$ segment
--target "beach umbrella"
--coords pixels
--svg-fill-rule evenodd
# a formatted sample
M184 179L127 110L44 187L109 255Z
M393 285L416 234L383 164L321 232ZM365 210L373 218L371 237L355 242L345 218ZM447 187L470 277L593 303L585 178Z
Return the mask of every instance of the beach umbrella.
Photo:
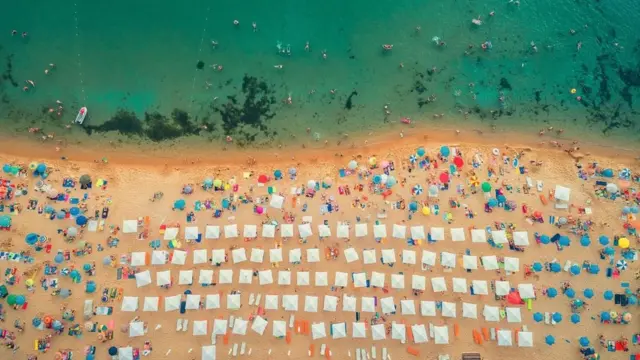
M30 233L25 236L25 241L27 245L32 246L36 244L38 240L39 236L35 233Z
M372 179L373 183L376 184L380 184L382 179L380 175L374 175Z
M109 265L111 264L111 260L110 256L105 256L102 261L103 265Z
M604 246L608 245L610 240L609 239L607 236L603 235L602 234L599 238L599 243L603 246Z
M415 163L417 162L418 158L416 155L410 155L409 158L410 163L414 164Z
M612 193L617 193L619 189L617 185L613 183L607 183L606 188L607 192Z
M87 222L88 221L86 216L82 215L79 215L76 219L76 224L79 226L84 226Z
M209 178L206 178L203 183L203 187L207 189L209 189L213 187L213 179Z
M54 258L54 262L58 264L62 264L60 263L64 262L64 257L62 253L57 253Z
M450 154L450 150L448 146L442 146L440 149L440 154L444 157L448 157Z
M79 272L75 269L71 271L69 276L71 277L69 278L75 279L81 276Z
M591 242L589 237L588 235L584 235L580 240L580 242L581 246L586 247L588 247L589 246Z
M63 298L64 299L68 298L71 294L71 291L67 288L62 288L59 293L59 296Z
M440 182L444 183L448 183L450 179L449 174L446 172L442 172L439 176L439 178Z
M69 211L69 212L71 215L72 216L76 216L80 214L80 209L77 207L71 207Z
M84 174L79 178L79 182L82 186L86 186L90 184L91 184L91 178L88 174Z
M551 272L558 273L563 270L562 269L561 264L553 262L555 263L551 263L550 268Z
M564 235L559 238L558 243L562 246L569 246L570 244L570 240L568 236L564 236Z
M13 294L11 294L6 298L7 304L11 306L16 305L16 301L17 295Z
M533 317L534 321L538 322L542 322L544 318L543 314L539 312L537 312L533 314Z
M607 255L614 255L615 253L615 249L612 247L608 246L604 248L604 253Z
M375 157L370 157L368 160L369 165L371 166L375 166L377 163L377 158Z
M348 168L351 170L353 170L357 169L358 165L357 161L355 160L350 160L348 164Z
M426 153L425 149L423 148L425 147L419 147L416 151L416 155L420 157L424 156Z
M86 282L85 291L87 293L92 293L96 291L97 287L95 282L91 280Z
M44 212L47 214L51 214L55 212L55 209L50 205L46 205L44 209Z
M464 160L459 156L455 156L453 160L454 165L459 169L464 165Z
M566 217L560 217L558 220L558 224L561 225L566 225L568 221Z
M20 306L25 304L26 302L26 297L23 295L17 295L16 298L16 305L18 305Z
M577 324L580 323L581 319L580 315L576 313L573 313L570 319L573 324Z
M449 167L449 171L451 174L455 174L457 173L459 169L453 164L452 163Z
M551 335L547 335L545 338L545 343L550 346L555 344L555 338Z
M609 312L605 311L602 311L600 315L601 320L603 321L607 321L611 320L611 316Z
M386 186L390 188L391 187L397 184L397 181L395 177L391 175L387 178Z
M547 235L541 235L540 240L541 243L544 244L549 244L550 242L550 237Z
M617 269L621 270L626 270L628 265L626 261L622 259L620 260L618 260L616 264Z
M182 199L177 199L179 200L174 201L174 208L180 210L184 210L186 206L186 201Z
M640 212L640 208L637 206L631 206L630 208L630 212L634 214L638 214Z
M599 265L597 264L591 264L589 269L591 274L598 274L600 270Z
M297 171L296 168L292 168L294 167L290 168L289 168L288 172L291 177L295 177L297 175Z
M65 219L66 215L66 212L62 210L61 210L56 213L56 218L60 220Z
M91 270L91 264L87 263L86 263L84 264L83 265L83 270L87 272Z
M67 236L72 237L73 237L77 236L78 232L77 228L75 227L69 227L67 230Z
M496 199L492 198L490 198L487 203L489 206L489 207L493 208L497 206L498 205L498 201Z
M623 249L627 249L629 247L630 243L629 239L625 237L618 239L618 246Z
M43 163L39 163L41 164L38 164L34 173L34 175L42 175L46 172L47 166Z
M11 227L12 220L10 216L8 215L0 215L0 227L6 228Z
M220 179L214 179L214 187L219 188L221 188L223 184L222 180Z
M557 323L560 323L562 320L563 319L562 314L558 313L560 312L554 312L552 316L552 320Z
M381 166L383 169L389 167L390 163L389 165L389 161L385 160L383 160L380 165L381 165Z
M574 298L576 294L575 295L575 290L572 289L574 288L570 288L566 290L564 294L569 298Z
M183 187L183 193L186 194L191 194L193 193L193 189L192 186L188 185L187 185Z
M108 354L111 356L116 356L118 353L118 348L115 346L110 346L108 350Z
M307 184L307 188L310 189L314 189L316 185L316 181L314 180L309 180Z
M231 201L230 203L229 199L225 198L221 201L222 206L224 209L228 209L230 207Z
M417 211L418 207L418 203L416 202L411 202L409 205L409 210L414 212Z
M433 197L437 197L439 192L439 190L437 186L435 185L430 185L428 189L429 196Z
M52 328L55 330L59 330L63 328L63 323L58 320L54 320L52 324Z
M42 323L42 319L39 317L34 317L32 320L32 325L35 327L39 327Z
M638 302L638 300L636 296L630 295L632 296L628 296L628 303L631 305L636 305Z
M584 336L579 338L579 342L580 346L585 347L589 346L590 342L588 338Z
M268 177L266 175L262 174L258 176L258 182L264 184L268 182Z
M552 287L547 289L547 296L550 298L554 298L556 297L558 293L557 289Z
M423 188L422 186L418 184L413 187L413 191L414 195L421 195L423 192Z
M492 188L491 184L487 182L483 182L481 185L481 187L482 191L486 193L490 192Z
M570 273L573 275L579 275L581 271L580 265L574 264L570 267Z
M587 298L589 299L593 297L594 296L594 292L593 289L589 288L587 288L583 291L583 295Z
M532 266L533 270L537 272L538 272L542 271L543 267L543 265L539 262L534 262Z
M603 298L606 300L612 300L614 296L613 292L610 290L606 290L603 294Z

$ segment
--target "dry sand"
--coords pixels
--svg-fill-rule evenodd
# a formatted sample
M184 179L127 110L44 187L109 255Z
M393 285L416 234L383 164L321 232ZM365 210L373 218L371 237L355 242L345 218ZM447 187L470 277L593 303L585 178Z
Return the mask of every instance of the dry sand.
M322 297L326 295L393 296L397 306L401 299L452 301L457 303L458 318L386 315L387 322L460 325L459 337L451 336L451 345L414 344L420 351L419 359L434 359L439 354L449 354L456 359L462 352L479 352L489 359L527 357L534 359L548 359L557 357L580 358L577 338L587 335L605 359L628 359L628 353L609 353L597 346L597 333L614 340L623 335L630 337L637 325L601 325L596 316L602 310L622 309L601 298L605 288L620 292L620 281L633 282L636 262L616 280L607 279L603 274L607 264L599 258L597 239L602 233L611 237L624 233L619 217L622 201L601 200L594 196L592 183L578 179L575 160L564 152L552 149L510 148L500 145L500 150L510 156L521 150L531 179L544 181L544 195L558 183L570 187L573 206L569 212L542 205L534 187L528 195L518 191L525 183L525 177L497 158L494 169L504 168L505 174L491 179L493 186L511 185L515 190L507 196L519 205L512 213L497 208L493 213L484 213L482 194L470 194L466 181L472 156L477 152L483 154L485 164L477 171L481 182L488 178L486 166L492 164L491 146L477 143L483 139L458 138L465 162L462 176L454 178L449 191L439 193L440 215L427 216L417 213L408 221L406 211L392 210L390 202L403 197L409 204L411 187L437 178L442 169L406 171L407 158L419 146L425 146L432 157L442 143L453 145L455 137L445 140L416 135L402 140L371 141L364 150L341 149L297 151L295 160L290 159L291 150L282 149L278 158L264 152L249 161L244 153L218 153L210 157L190 154L184 165L176 164L181 160L155 159L114 152L109 154L109 164L90 161L105 155L91 150L79 153L67 149L63 151L69 160L47 159L39 148L13 147L1 161L22 164L44 160L54 170L47 182L62 190L61 179L86 174L109 180L106 190L92 189L86 202L88 217L108 203L110 212L104 232L84 232L81 240L93 245L93 254L73 258L59 267L97 262L97 276L83 276L83 284L72 284L68 278L58 276L61 287L73 289L73 297L63 300L42 289L38 280L44 276L42 269L35 275L36 291L28 294L25 287L26 275L17 285L9 286L9 293L27 294L28 309L16 311L8 307L3 329L17 332L18 358L26 359L28 354L37 354L39 359L52 359L58 349L74 349L74 359L82 359L85 345L97 345L96 359L105 359L108 346L142 346L145 340L151 341L153 349L150 359L188 358L200 360L200 346L210 344L210 335L195 337L190 332L176 333L177 318L211 321L219 316L249 317L257 309L246 304L250 293L273 294L299 294L300 301L296 319L331 322L347 321L348 337L355 313L322 312ZM514 286L520 283L534 283L538 289L538 300L534 301L533 311L560 311L564 316L564 321L556 326L534 323L531 312L522 307L522 324L488 323L482 317L482 304L504 305L489 295L452 294L451 277L493 281L503 275L481 269L468 273L459 265L448 272L438 265L431 271L422 271L420 265L402 265L399 255L407 246L405 241L388 238L378 245L371 235L361 239L354 236L348 242L334 237L321 242L315 235L302 245L295 238L282 245L286 262L289 249L320 247L322 256L326 246L336 244L342 250L352 245L361 255L364 249L394 248L398 257L396 266L363 265L361 260L347 265L342 253L338 259L292 265L285 262L274 268L269 264L225 263L222 268L234 269L234 284L209 287L191 286L192 293L203 295L241 290L243 307L239 310L189 311L185 314L164 311L162 301L160 312L122 313L120 301L113 301L114 315L96 316L92 320L104 324L113 319L115 326L115 339L100 344L95 333L85 332L80 340L65 334L53 338L51 350L44 354L33 351L33 341L51 331L40 331L31 326L31 319L38 314L47 314L60 319L62 305L77 311L76 322L83 324L82 311L84 300L90 298L99 304L101 289L106 286L122 288L125 296L139 296L141 309L143 296L168 296L182 293L189 287L176 285L167 290L155 287L155 271L170 269L175 279L179 270L211 268L217 273L220 268L192 264L190 255L186 265L144 266L152 272L152 285L137 289L134 280L116 280L116 268L101 265L105 255L121 256L136 251L151 251L149 241L160 237L158 229L163 222L197 226L203 231L206 225L225 225L233 215L241 230L243 224L260 224L267 217L254 214L251 205L240 205L235 213L226 212L216 220L210 211L196 212L196 222L186 224L186 211L172 211L173 200L187 199L187 210L191 210L196 200L212 199L219 204L223 192L205 192L199 187L204 178L237 179L240 193L264 197L267 188L256 186L258 174L272 175L275 168L285 171L292 166L298 167L297 181L284 180L268 183L287 194L291 186L304 186L309 179L334 178L334 187L322 191L313 199L302 197L297 208L291 209L291 196L287 195L285 210L295 213L297 225L305 215L313 217L313 231L326 218L334 232L337 221L356 222L356 215L371 226L380 210L387 209L387 231L396 223L446 227L446 241L409 248L420 253L422 249L454 252L460 257L468 248L474 256L494 255L519 257L521 271L506 278ZM227 346L218 338L217 358L226 358L231 344L245 342L256 359L280 358L305 359L310 344L315 344L317 358L321 343L329 345L334 359L346 359L349 351L355 360L355 349L376 347L380 358L382 346L388 348L393 359L410 359L403 344L396 340L372 341L367 331L368 339L313 340L308 336L294 334L291 344L271 336L271 320L289 320L290 312L269 310L266 316L270 323L263 337L248 330L246 336L232 336ZM406 290L392 290L386 295L380 289L366 288L354 289L352 281L346 289L331 291L329 287L265 285L237 285L238 269L309 270L313 286L313 271L328 271L331 285L334 272L384 271L388 284L392 273L404 272L406 279ZM38 199L41 206L48 203L44 196L33 191L36 178L13 178L16 183L29 184L30 195L15 199L24 209L14 218L12 231L0 231L1 250L18 251L27 249L23 239L28 232L44 234L51 239L53 251L35 253L36 265L15 264L20 274L53 259L56 249L73 249L56 230L74 225L72 220L49 220L36 212L27 210L27 199ZM355 157L362 165L372 155L395 163L395 176L400 181L406 178L406 186L396 185L388 203L379 195L352 190L360 182L355 175L339 179L337 171ZM465 243L451 243L448 229L452 227L481 228L492 225L495 221L514 223L518 230L529 230L531 245L523 252L495 249L486 244L472 244L468 233ZM546 222L550 215L565 216L570 214L575 219L589 219L594 222L590 248L581 247L577 236L572 236L572 245L559 253L553 245L541 246L534 243L533 233L555 234L559 230ZM534 334L534 348L498 347L494 340L474 345L471 331L483 327L518 329L525 324ZM596 261L603 270L598 276L543 273L524 279L524 264L554 260ZM555 299L545 298L540 291L543 287L560 287L561 282L568 279L579 295L589 286L597 292L578 325L571 324L569 300L561 294ZM122 220L148 216L152 219L149 240L137 240L135 234L117 234L120 241L118 248L108 248L109 225L122 226ZM181 240L182 249L246 247L248 255L252 247L273 248L275 241L259 237L255 241L207 240L193 246ZM633 158L588 155L580 161L584 165L595 160L602 166L617 169L635 166ZM130 338L119 330L135 316L148 323L148 332L144 337ZM450 209L448 201L451 196L477 213L474 219L466 219L461 208L452 210L453 220L449 226L441 215ZM339 212L323 216L319 212L321 193L335 196L340 208ZM528 224L521 210L523 203L544 213L545 224ZM427 290L418 298L410 291L412 274L427 275ZM433 293L428 279L437 275L446 277L449 291L443 294ZM461 302L478 303L478 319L461 319ZM316 313L303 312L304 295L319 296L320 311ZM98 291L91 295L83 292L86 279L98 282ZM20 334L12 327L15 319L26 321L26 330ZM179 194L184 184L194 184L195 194L187 196ZM351 207L354 199L368 197L366 209ZM268 215L279 222L283 221L282 211L269 208ZM352 196L338 195L339 185L350 185ZM556 345L551 347L544 344L546 334L556 335ZM455 193L455 188L460 184L467 188L467 199ZM591 207L593 215L578 215L577 207ZM156 191L164 192L164 199L153 202L149 200ZM68 195L81 198L85 191L75 188ZM68 203L57 203L55 209L71 207ZM362 321L369 321L371 314L361 313ZM243 179L244 172L253 172L252 178ZM426 192L415 200L427 201ZM2 268L15 265L3 260ZM98 243L107 249L97 252ZM528 161L540 161L540 167ZM637 307L631 310L637 318Z

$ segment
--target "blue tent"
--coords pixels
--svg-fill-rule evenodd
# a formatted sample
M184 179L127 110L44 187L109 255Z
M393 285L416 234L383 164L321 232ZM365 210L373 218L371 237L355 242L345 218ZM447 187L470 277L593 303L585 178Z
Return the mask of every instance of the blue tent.
M534 321L539 322L543 321L544 317L542 313L538 312L537 312L533 314L533 317Z
M559 245L564 246L570 246L570 240L568 236L561 236L558 241Z
M603 294L604 299L607 300L612 300L614 296L613 292L610 290L606 290Z
M551 272L558 273L563 270L560 264L558 263L551 263L550 268Z
M545 338L545 343L550 346L554 344L555 344L555 338L551 335L547 335Z
M590 245L591 241L588 235L584 235L580 240L580 242L581 246L586 247L588 247Z
M594 292L593 289L589 288L586 288L583 293L585 297L589 299L593 297L594 296Z
M562 314L558 313L560 312L554 312L552 316L552 320L556 322L556 323L560 323L562 320L563 319Z
M565 291L565 295L569 298L574 298L576 294L574 289L570 288Z
M579 343L582 347L586 347L589 346L590 342L588 338L584 336L579 338Z
M608 237L604 235L601 235L599 238L599 243L603 246L604 246L608 245L610 241Z
M543 267L543 266L540 262L536 262L534 263L533 263L532 267L534 271L538 272L542 271Z
M420 157L424 156L426 152L424 148L423 147L419 147L416 152L416 154Z
M571 321L573 324L577 324L580 323L581 319L579 314L575 313L574 312L571 316Z
M570 273L573 275L579 275L581 272L581 267L577 264L573 264L570 268Z
M598 274L600 270L599 265L597 264L591 264L589 270L590 273L593 274Z
M553 288L548 288L547 291L547 296L550 298L554 298L556 297L558 293L557 289Z
M547 235L542 235L540 238L540 242L543 244L549 244L550 242L550 237Z

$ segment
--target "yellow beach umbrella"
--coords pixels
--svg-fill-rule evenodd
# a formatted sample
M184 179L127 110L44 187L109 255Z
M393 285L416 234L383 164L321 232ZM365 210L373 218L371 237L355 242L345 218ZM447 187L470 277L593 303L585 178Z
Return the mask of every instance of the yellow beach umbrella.
M377 160L376 157L370 157L369 159L369 163L371 166L375 166L377 164Z
M430 215L431 212L429 207L428 206L424 206L422 209L422 214L425 215Z
M627 249L629 247L630 243L629 239L625 237L618 239L618 246L623 249Z

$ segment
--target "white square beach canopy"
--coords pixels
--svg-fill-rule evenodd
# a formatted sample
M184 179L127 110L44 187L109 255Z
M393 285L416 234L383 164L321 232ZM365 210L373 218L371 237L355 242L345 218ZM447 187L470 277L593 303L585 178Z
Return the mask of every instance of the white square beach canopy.
M366 237L368 234L368 227L366 223L357 223L359 224L355 224L355 236L358 237Z
M329 295L325 295L324 297L323 306L323 311L332 312L336 312L337 308L338 298L334 296Z
M122 347L118 348L118 360L133 360L133 348L129 346L130 347Z
M416 226L411 226L410 230L411 236L412 239L417 240L422 240L426 239L424 228L424 226L420 225Z
M391 287L394 289L404 289L405 287L405 283L404 274L397 273L399 274L391 274Z
M465 232L463 228L451 228L450 230L452 241L457 242L462 242L466 240L466 237Z
M372 313L376 311L375 300L373 297L362 297L361 300L361 311L364 312L372 312Z
M257 226L252 224L245 224L243 230L243 237L252 239L257 237Z
M569 202L570 200L571 189L560 185L556 185L555 189L554 198L558 201L560 201Z
M396 262L396 258L395 251L392 247L391 249L382 249L382 259L383 263L388 264L392 264Z
M361 273L357 273L353 274L353 279L354 287L359 288L361 288L366 287L367 283L367 274L363 272L359 272Z
M144 334L144 322L140 321L134 321L136 322L131 322L129 325L129 337L136 337L143 336Z
M310 284L310 273L307 271L300 271L296 273L296 277L297 281L296 282L297 286L309 286Z
M281 224L280 227L281 233L281 237L284 238L290 238L294 236L294 233L293 224Z
M200 264L204 264L208 262L208 253L207 249L197 249L193 251L193 264L196 265Z
M283 295L282 300L282 307L287 311L298 311L298 295Z
M276 226L272 224L264 224L262 228L262 237L269 238L274 238L275 236L275 232Z
M507 281L502 281L496 280L495 283L495 291L496 295L501 296L505 296L509 294L511 287L509 282Z
M445 240L445 231L443 227L431 227L430 230L430 236L432 241L441 241Z
M228 320L224 319L214 319L213 332L213 334L218 335L225 335L227 332L228 324Z
M227 294L227 309L230 310L236 310L240 309L241 305L241 301L240 294Z
M482 261L482 264L485 270L498 270L499 268L497 258L494 254L489 256L483 256L481 257Z
M533 333L531 332L519 331L518 334L518 346L521 347L533 347Z
M264 250L259 248L252 248L250 256L250 261L254 263L262 263L264 259Z
M529 244L529 239L528 232L526 231L515 231L514 233L513 231L513 236L514 244L517 246L528 246Z
M282 285L284 286L291 285L291 272L289 271L282 270L278 271L278 285Z
M185 227L185 235L184 235L186 240L197 240L199 235L199 230L197 226L187 226L189 227Z
M232 251L232 259L234 264L240 263L246 261L247 259L245 248L237 248L233 250Z
M431 280L433 292L446 292L447 290L446 282L444 277L432 277Z
M305 238L312 236L313 234L311 227L312 226L308 223L306 223L298 225L298 228L299 236L304 239Z
M371 325L371 332L372 340L374 341L385 340L386 338L386 333L385 326L386 325L382 324Z
M332 332L332 339L338 339L345 338L347 333L346 327L346 323L342 322L344 323L331 324Z
M249 269L240 269L238 283L241 284L250 284L252 283L253 275L253 271Z
M357 311L356 306L356 297L354 296L344 295L343 298L343 306L342 311L349 312L355 312Z
M453 279L452 277L453 292L456 293L467 293L467 280L464 278L460 278L454 277Z
M495 244L504 244L508 243L508 241L506 233L504 230L494 230L491 232L491 236Z
M486 243L487 241L486 233L485 229L472 229L471 232L472 242L475 243Z
M496 306L485 305L483 311L483 315L485 319L485 321L490 322L498 322L500 321L499 308Z
M201 360L216 360L216 345L207 345L201 347Z
M274 249L269 249L269 262L272 263L278 263L283 261L283 259L282 248L272 248Z
M414 275L416 274L412 275L412 283L411 288L414 290L424 291L426 288L426 280L425 276L419 275Z
M365 323L361 322L352 322L352 337L355 338L366 338L366 328Z
M403 264L414 265L416 264L416 255L415 251L411 250L403 249L402 252L402 262Z
M186 251L180 250L174 250L172 255L171 258L171 264L176 265L184 265L186 262L187 255Z
M422 316L429 316L431 317L436 316L436 305L435 301L421 301L420 306L420 311Z
M146 252L132 252L131 257L131 266L142 266L146 265Z
M165 312L176 311L180 309L181 297L181 295L176 295L174 296L166 296L164 299L164 308Z
M305 300L304 309L305 312L318 312L318 297L316 296L305 296Z
M316 323L312 324L311 329L312 335L312 339L315 340L323 338L327 337L326 336L326 327L324 322L319 322L321 323Z
M472 283L474 294L479 295L488 295L488 285L487 281L483 280L472 280Z
M518 272L519 270L519 258L511 257L505 257L504 260L505 271L512 272Z
M387 236L387 232L386 225L384 224L373 225L374 238L386 238Z
M456 266L456 255L455 253L445 252L441 252L441 266L451 268L455 268Z
M436 262L436 253L431 251L423 250L422 252L422 256L421 263L425 265L431 266L435 266Z
M296 248L294 249L290 249L289 252L289 262L292 263L300 263L302 259L302 253L300 248Z
M406 328L405 324L398 323L394 322L392 322L391 333L391 338L395 340L399 340L404 343L406 339Z
M416 313L415 304L413 300L404 300L404 299L400 301L401 313L403 315L415 315Z
M473 303L469 303L463 302L462 305L462 317L465 318L477 319L477 305Z
M220 227L216 225L207 225L205 229L205 238L208 239L219 239L220 235Z
M392 232L392 236L393 238L402 239L406 239L406 226L402 225L394 224L393 227Z
M122 232L125 233L136 233L137 231L137 227L138 223L137 220L124 220L123 223Z
M265 319L260 316L256 316L256 317L253 322L251 328L252 330L260 335L263 335L268 323Z
M434 326L433 330L434 336L434 343L437 344L448 344L449 342L449 333L448 326Z
M165 270L167 271L160 271L156 272L156 280L157 286L166 286L170 285L172 281L171 278L171 274L170 270Z
M366 249L364 250L363 251L363 263L366 265L375 264L377 260L376 254L376 250L374 249Z
M219 276L219 280L218 283L221 284L229 284L233 283L233 270L227 269L223 269L218 272Z
M317 248L311 248L306 250L307 258L307 262L312 263L319 262L320 260L320 250Z
M134 312L138 310L138 297L126 296L124 296L122 301L121 310L121 311L126 312Z
M463 268L469 270L476 270L478 267L478 260L477 256L465 255L463 255Z
M270 201L270 206L274 208L281 209L282 209L284 202L284 197L276 194L273 194Z
M315 280L314 282L315 286L328 286L328 277L327 272L315 272Z
M373 271L371 275L370 284L375 287L383 288L384 286L386 274L374 271Z
M207 294L205 297L205 309L208 310L215 309L219 309L220 307L220 294Z
M522 299L524 299L535 298L535 294L533 285L531 284L519 284L518 286L518 290Z
M330 237L331 235L331 231L329 226L324 224L319 224L318 227L319 237Z
M200 303L201 295L196 295L190 294L186 296L186 309L189 310L198 310L200 307Z
M242 335L246 335L246 334L248 327L248 321L240 318L236 318L234 322L234 323L232 331L233 334Z
M344 250L344 253L347 264L348 263L354 262L359 260L359 257L357 251L353 248L348 248Z
M416 324L411 326L411 329L413 334L414 342L417 344L425 343L428 342L427 332L424 324Z
M224 230L225 238L229 239L238 237L238 229L237 224L229 224L224 226Z
M512 334L511 330L502 330L502 329L497 331L497 334L498 346L511 346L513 345L512 340Z
M159 305L159 297L146 297L144 298L143 307L143 311L148 312L154 312L158 311Z
M156 251L152 251L151 262L152 265L162 265L166 264L167 260L167 253L166 251L162 251L154 250Z
M226 254L225 249L212 249L212 264L220 264L226 262Z
M191 285L193 282L193 270L181 270L179 273L179 282L178 280L179 285Z
M194 320L193 323L193 336L202 336L207 335L208 329L208 321L206 320Z
M260 270L258 273L259 284L262 285L268 285L273 283L273 275L271 270L270 269L268 270Z
M164 234L163 239L166 240L172 240L176 239L179 233L180 228L171 227L173 228L166 228Z
M272 324L272 335L277 338L286 336L286 322L281 320L274 320Z
M349 238L350 233L349 229L349 225L339 223L337 226L337 229L336 234L337 238Z
M278 295L267 294L265 297L265 309L268 310L278 310L279 306Z
M381 309L384 314L389 314L396 311L396 306L395 306L393 297L386 297L380 299L380 303Z
M151 284L151 277L149 269L135 274L136 284L138 288Z
M522 322L521 312L521 308L511 307L506 307L506 312L507 322L510 323L518 323Z

